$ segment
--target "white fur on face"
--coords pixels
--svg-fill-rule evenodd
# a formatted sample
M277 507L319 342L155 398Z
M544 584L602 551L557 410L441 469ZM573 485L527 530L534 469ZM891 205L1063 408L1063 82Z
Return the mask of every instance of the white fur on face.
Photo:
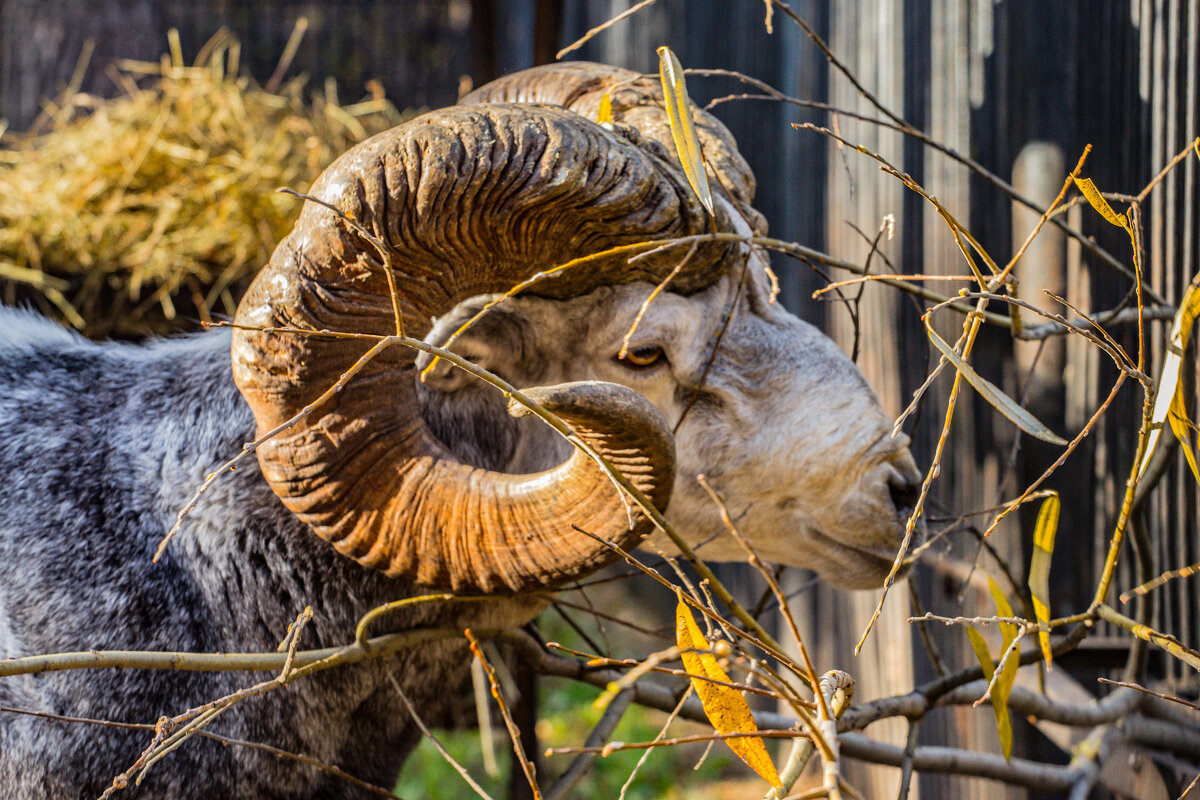
M725 501L739 529L765 560L813 569L832 584L852 589L878 585L892 564L904 527L892 493L903 495L921 479L902 435L891 438L892 422L853 363L823 333L767 300L762 264L751 260L699 294L684 296L665 291L652 302L630 341L631 351L662 349L663 358L643 369L616 358L626 334L653 287L644 283L609 287L566 302L527 297L506 300L453 347L521 387L579 380L606 380L632 387L650 399L676 428L677 478L667 517L707 560L744 560L744 552L723 525L718 510L695 478L702 473ZM536 420L527 420L518 445L505 467L516 473L544 469L566 457L566 445ZM487 298L474 298L437 323L427 340L440 342ZM439 389L456 393L486 390L447 371ZM672 545L659 533L652 540L669 551ZM714 346L727 317L729 321L714 355Z

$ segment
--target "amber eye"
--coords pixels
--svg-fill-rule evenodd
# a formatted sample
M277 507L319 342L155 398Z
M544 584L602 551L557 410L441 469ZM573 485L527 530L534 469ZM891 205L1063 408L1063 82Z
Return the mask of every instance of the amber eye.
M643 368L651 366L660 360L664 356L663 348L658 345L647 345L629 349L622 360L632 366Z

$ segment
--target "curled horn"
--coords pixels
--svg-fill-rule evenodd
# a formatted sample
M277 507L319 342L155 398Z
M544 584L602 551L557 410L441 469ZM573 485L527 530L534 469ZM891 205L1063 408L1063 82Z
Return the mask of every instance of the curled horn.
M389 254L386 260L331 210L311 201L238 306L237 324L251 328L281 327L391 335L396 329L385 269L392 269L404 324L409 335L424 335L434 316L477 294L502 291L541 270L625 244L708 232L711 224L680 172L656 152L558 107L483 104L435 111L360 144L330 166L310 191L382 239ZM343 390L256 451L264 476L288 508L342 553L386 573L461 592L519 591L562 584L611 561L609 549L573 529L573 525L628 547L649 531L649 523L639 517L633 528L612 482L580 451L556 468L534 475L511 475L474 468L457 460L427 428L418 408L414 351L396 345L372 360ZM232 343L234 379L255 415L260 435L298 414L367 351L371 341L238 328ZM543 388L533 393L617 466L661 509L668 501L674 477L673 439L661 414L640 395L612 384L592 383ZM680 257L669 250L629 263L626 254L603 257L534 285L530 292L556 298L579 296L607 283L660 280ZM730 246L706 241L672 283L679 291L696 291L717 279L732 258ZM731 230L730 220L720 216L716 229Z
M502 77L463 97L459 104L494 103L539 103L560 105L590 119L597 119L602 98L609 94L613 121L619 125L634 129L647 140L657 143L677 162L677 157L668 117L664 109L660 80L629 70L592 62L563 62L533 68ZM719 181L718 189L729 197L756 233L766 234L766 219L751 205L757 185L752 170L739 152L732 134L714 115L693 107L693 118L705 160Z

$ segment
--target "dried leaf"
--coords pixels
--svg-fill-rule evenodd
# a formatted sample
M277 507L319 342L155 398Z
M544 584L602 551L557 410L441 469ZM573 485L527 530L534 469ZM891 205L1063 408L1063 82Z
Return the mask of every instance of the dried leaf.
M1108 221L1115 226L1129 230L1128 220L1125 215L1116 213L1099 191L1091 179L1072 177L1080 191L1088 201L1090 205Z
M597 123L603 125L612 125L613 120L611 93L607 92L602 95L599 106L597 119Z
M1058 494L1052 494L1044 500L1039 511L1034 533L1034 546L1029 569L1028 585L1031 591L1034 610L1039 626L1038 637L1044 660L1049 668L1052 661L1047 624L1050 618L1049 600L1049 575L1060 511L1060 500Z
M670 128L685 175L698 198L710 215L714 215L714 207L700 146L692 119L691 102L687 93L682 66L673 52L666 45L656 49L659 56L659 71Z
M712 726L719 733L749 733L758 731L749 706L739 691L731 687L715 684L711 680L730 683L728 675L720 668L690 610L681 598L677 606L677 641L685 671L696 676L706 676L710 681L694 676L691 681ZM724 740L734 753L761 777L775 787L783 786L761 738L747 737Z
M1200 275L1186 289L1172 326L1151 417L1151 431L1140 468L1144 472L1157 446L1164 422L1168 424L1180 442L1195 478L1200 483L1200 471L1197 467L1190 440L1191 424L1187 417L1186 402L1182 391L1180 378L1183 367L1183 357L1188 345L1193 324L1200 311Z
M929 322L926 322L927 333L934 346L949 360L968 382L984 399L1025 432L1037 438L1055 445L1065 446L1069 443L1057 435L993 384L981 376L950 347L932 328Z

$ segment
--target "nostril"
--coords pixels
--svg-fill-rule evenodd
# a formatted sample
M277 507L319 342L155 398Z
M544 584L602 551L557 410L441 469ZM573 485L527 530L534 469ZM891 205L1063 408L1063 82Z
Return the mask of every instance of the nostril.
M896 511L906 516L915 508L920 495L920 483L909 481L900 477L895 477L889 480L889 492Z

